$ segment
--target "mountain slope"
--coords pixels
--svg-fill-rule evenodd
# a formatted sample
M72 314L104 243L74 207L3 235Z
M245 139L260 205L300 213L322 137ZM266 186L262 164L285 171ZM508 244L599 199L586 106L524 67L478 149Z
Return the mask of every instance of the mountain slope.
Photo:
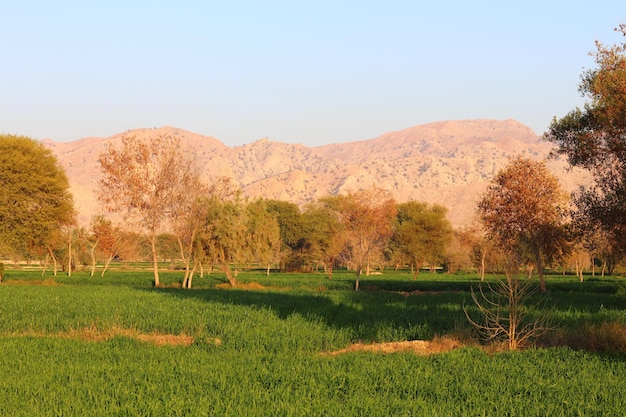
M490 180L513 156L521 155L535 159L544 159L552 148L529 128L513 120L467 120L438 122L387 133L374 139L314 147L276 142L264 139L245 145L231 148L214 138L171 127L132 130L106 138L87 138L65 144L48 140L43 143L52 150L66 170L83 224L99 211L97 200L97 185L100 175L97 159L108 143L118 146L122 137L128 135L146 139L164 135L180 137L182 151L194 155L207 180L224 175L234 178L246 196L271 198L291 201L301 205L315 198L376 185L390 191L398 201L416 200L441 204L449 208L449 218L455 227L472 223L475 204ZM563 162L549 161L549 167L560 179L565 189L571 190L579 183L587 180L579 173L566 172Z

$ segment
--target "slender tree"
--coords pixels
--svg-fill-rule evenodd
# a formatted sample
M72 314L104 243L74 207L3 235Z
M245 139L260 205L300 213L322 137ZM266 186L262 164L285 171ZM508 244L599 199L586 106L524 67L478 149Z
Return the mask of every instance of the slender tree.
M109 144L99 158L102 173L100 199L108 210L114 212L123 212L130 219L135 219L148 234L152 256L155 287L160 285L158 268L157 235L166 229L181 202L186 203L185 194L195 186L195 173L192 169L192 160L181 153L179 139L171 137L158 137L151 140L141 140L130 136L122 137L120 150Z

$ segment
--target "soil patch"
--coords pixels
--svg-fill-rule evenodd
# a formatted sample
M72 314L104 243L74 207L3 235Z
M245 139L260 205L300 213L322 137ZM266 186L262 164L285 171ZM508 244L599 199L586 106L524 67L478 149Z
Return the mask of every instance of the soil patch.
M188 335L182 334L178 335L157 333L155 332L148 334L139 332L131 329L117 328L118 327L105 330L98 329L94 327L87 327L83 329L78 329L52 334L48 334L36 332L25 332L17 334L17 336L31 336L40 337L55 336L60 338L75 339L86 341L97 342L105 341L117 336L122 336L136 339L146 343L150 343L159 346L191 346L195 341L193 337ZM217 345L221 345L221 340L216 338L212 341Z
M233 287L228 283L217 284L215 287L221 289L232 289L253 290L269 290L267 289L276 290L283 290L287 291L291 289L290 287L265 286L255 281L254 281L247 283L237 283L236 287Z
M350 352L369 351L383 353L408 352L412 352L419 355L427 355L447 352L457 348L465 346L459 339L451 337L438 337L431 341L423 340L418 340L398 342L393 342L369 344L356 343L347 348L332 352L326 354L333 356Z
M49 278L42 281L40 280L7 280L2 282L3 285L28 285L51 286L56 286L63 285Z

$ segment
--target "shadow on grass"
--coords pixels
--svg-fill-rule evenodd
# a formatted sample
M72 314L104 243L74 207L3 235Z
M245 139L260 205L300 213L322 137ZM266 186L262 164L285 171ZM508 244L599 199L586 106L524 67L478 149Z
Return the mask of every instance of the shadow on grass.
M293 290L194 289L190 290L164 288L155 290L180 298L201 300L210 303L245 306L258 309L269 309L283 320L295 314L315 322L321 322L334 329L348 329L356 339L364 341L430 339L439 334L447 334L464 322L463 304L469 296L465 293L443 293L423 295L409 295L384 291L328 291L308 292Z

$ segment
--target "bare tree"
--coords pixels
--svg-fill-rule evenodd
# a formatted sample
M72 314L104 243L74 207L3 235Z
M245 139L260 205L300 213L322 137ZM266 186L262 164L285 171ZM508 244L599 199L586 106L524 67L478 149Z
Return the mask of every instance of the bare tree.
M472 317L468 308L464 307L465 316L485 341L505 341L509 350L515 350L526 346L533 340L552 329L549 315L545 313L545 299L533 304L529 300L536 292L536 286L530 281L526 280L522 281L518 278L519 268L519 258L508 258L506 269L506 279L501 279L495 284L480 285L478 293L472 288L471 295L478 312L478 317ZM528 314L533 310L537 311L535 317Z

